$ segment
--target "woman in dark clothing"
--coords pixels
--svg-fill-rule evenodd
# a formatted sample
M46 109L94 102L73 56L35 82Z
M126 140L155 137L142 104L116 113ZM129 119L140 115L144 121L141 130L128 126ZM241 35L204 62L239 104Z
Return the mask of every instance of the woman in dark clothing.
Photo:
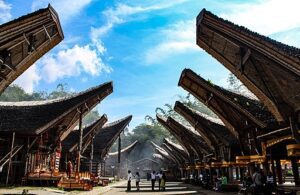
M164 172L162 174L161 185L162 191L165 191L166 181L166 176Z

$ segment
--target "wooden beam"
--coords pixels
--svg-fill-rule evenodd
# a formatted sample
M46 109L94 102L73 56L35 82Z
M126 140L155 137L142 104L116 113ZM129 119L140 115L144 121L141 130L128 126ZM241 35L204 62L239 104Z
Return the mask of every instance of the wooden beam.
M89 170L90 168L90 173L92 174L93 160L94 146L94 135L91 141L91 145L90 158L90 165Z
M79 123L79 142L78 147L77 162L77 171L79 174L80 170L80 161L81 157L82 145L82 136L83 132L82 125L82 108L80 108Z
M50 41L52 39L47 30L44 24L43 27L46 34Z
M0 72L0 79L2 79L6 81L7 79L7 78L4 74Z
M6 185L8 185L10 171L12 162L12 157L14 146L15 136L15 132L13 132L12 137L11 147L9 161L7 174L6 181Z
M292 114L289 118L291 131L293 136L293 137L298 144L300 143L300 136L299 131L298 133L299 128L296 121L297 119L295 118L295 114Z

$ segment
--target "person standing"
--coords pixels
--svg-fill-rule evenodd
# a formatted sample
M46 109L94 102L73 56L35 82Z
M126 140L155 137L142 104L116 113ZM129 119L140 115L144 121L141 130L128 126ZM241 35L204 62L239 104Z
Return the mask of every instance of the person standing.
M135 177L136 181L136 185L137 191L140 191L140 186L139 185L140 181L140 177L139 172L136 172L136 176Z
M154 170L151 174L151 181L152 187L152 191L154 191L155 183L156 179L156 175Z
M131 185L132 175L130 170L128 170L128 180L127 187L127 191L131 191Z
M165 191L166 181L166 176L164 172L162 174L161 185L162 191Z
M161 190L161 186L162 174L164 172L161 171L157 174L158 178L159 190Z
M68 161L67 166L67 176L70 180L72 174L73 166L71 161Z

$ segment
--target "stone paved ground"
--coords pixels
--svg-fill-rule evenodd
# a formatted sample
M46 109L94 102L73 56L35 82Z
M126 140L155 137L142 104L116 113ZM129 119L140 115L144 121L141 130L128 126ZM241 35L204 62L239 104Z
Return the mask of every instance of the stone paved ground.
M141 189L138 193L136 190L134 181L132 182L133 186L131 192L126 192L126 188L127 182L125 181L118 182L114 184L110 185L106 187L96 187L91 191L87 192L83 191L74 191L68 192L60 190L54 188L50 188L44 187L45 188L33 187L25 187L9 188L11 189L5 188L0 188L0 195L5 194L22 194L23 188L28 189L30 194L47 195L101 195L114 195L133 194L140 195L138 194L147 195L175 195L180 194L191 195L195 194L204 195L223 195L221 194L230 195L238 194L236 193L222 193L205 190L198 186L194 186L182 183L183 182L168 182L166 187L166 191L162 192L158 191L158 187L156 185L155 191L151 191L151 183L148 181L142 180L141 185L140 183Z
M236 194L238 193L223 193L215 192L207 190L203 190L203 189L197 186L188 185L181 182L168 182L166 187L166 191L163 192L159 191L157 185L154 192L151 189L151 183L148 181L142 181L140 185L140 190L138 193L136 190L134 181L133 184L134 184L131 192L126 192L126 183L122 183L121 185L117 185L110 187L110 190L105 193L102 194L105 195L111 195L134 194L151 195L155 194L156 195L167 195L165 194L174 195L180 194L191 195L195 194L204 195L208 194L211 195L217 195L226 194L231 195Z

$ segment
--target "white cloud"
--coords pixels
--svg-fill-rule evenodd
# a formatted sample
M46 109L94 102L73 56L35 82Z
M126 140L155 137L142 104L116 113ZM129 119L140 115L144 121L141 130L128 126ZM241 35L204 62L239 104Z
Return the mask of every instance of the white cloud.
M114 8L110 8L102 12L106 19L106 23L102 26L98 27L93 27L92 26L90 35L93 42L97 45L99 44L99 41L103 35L107 34L115 25L121 24L136 19L131 17L131 16L146 12L150 12L152 11L165 9L184 2L188 0L174 0L172 1L164 1L155 4L142 6L143 5L133 6L128 5L121 3L117 4ZM100 49L101 47L102 43L101 45L100 43Z
M196 45L195 36L196 38L195 20L188 20L186 21L181 21L166 28L158 32L157 37L162 37L164 38L160 43L153 47L148 50L145 55L145 59L147 64L151 64L161 62L167 58L175 54L193 51L198 51L201 49Z
M300 20L299 13L300 1L294 0L287 0L283 1L279 0L262 0L252 3L247 3L235 5L231 5L225 9L230 11L230 13L225 10L223 14L219 15L237 24L245 26L251 30L255 31L262 34L269 35L275 33L292 29L300 26Z
M7 22L8 21L12 18L12 16L10 12L12 7L11 8L11 4L4 3L6 2L4 0L0 0L0 24L3 23Z
M104 64L99 53L94 48L89 45L82 46L75 45L74 47L69 49L61 50L56 54L47 54L43 57L35 64L33 65L18 78L14 83L22 87L26 92L31 93L33 92L34 88L38 85L40 80L50 83L54 82L59 79L66 77L78 76L83 72L89 75L96 76L103 72L111 73L112 69L108 65ZM87 78L85 77L81 79L82 82L86 82Z
M28 93L32 93L34 89L38 84L41 79L40 75L39 74L38 68L37 68L36 64L35 64L30 67L19 77L14 82L14 84L16 84L20 86Z
M89 4L90 4L92 0L34 0L32 3L32 10L35 10L46 7L50 3L55 9L58 12L61 22L66 22L74 16L80 13L83 9L85 7Z
M42 60L38 63L42 65L41 72L43 76L47 82L53 82L61 78L71 76L76 76L80 75L80 73L84 72L88 74L93 76L98 75L102 72L110 72L111 68L105 64L103 62L101 58L97 52L90 45L86 45L82 47L75 45L73 48L59 51L56 55L48 55L41 59Z

